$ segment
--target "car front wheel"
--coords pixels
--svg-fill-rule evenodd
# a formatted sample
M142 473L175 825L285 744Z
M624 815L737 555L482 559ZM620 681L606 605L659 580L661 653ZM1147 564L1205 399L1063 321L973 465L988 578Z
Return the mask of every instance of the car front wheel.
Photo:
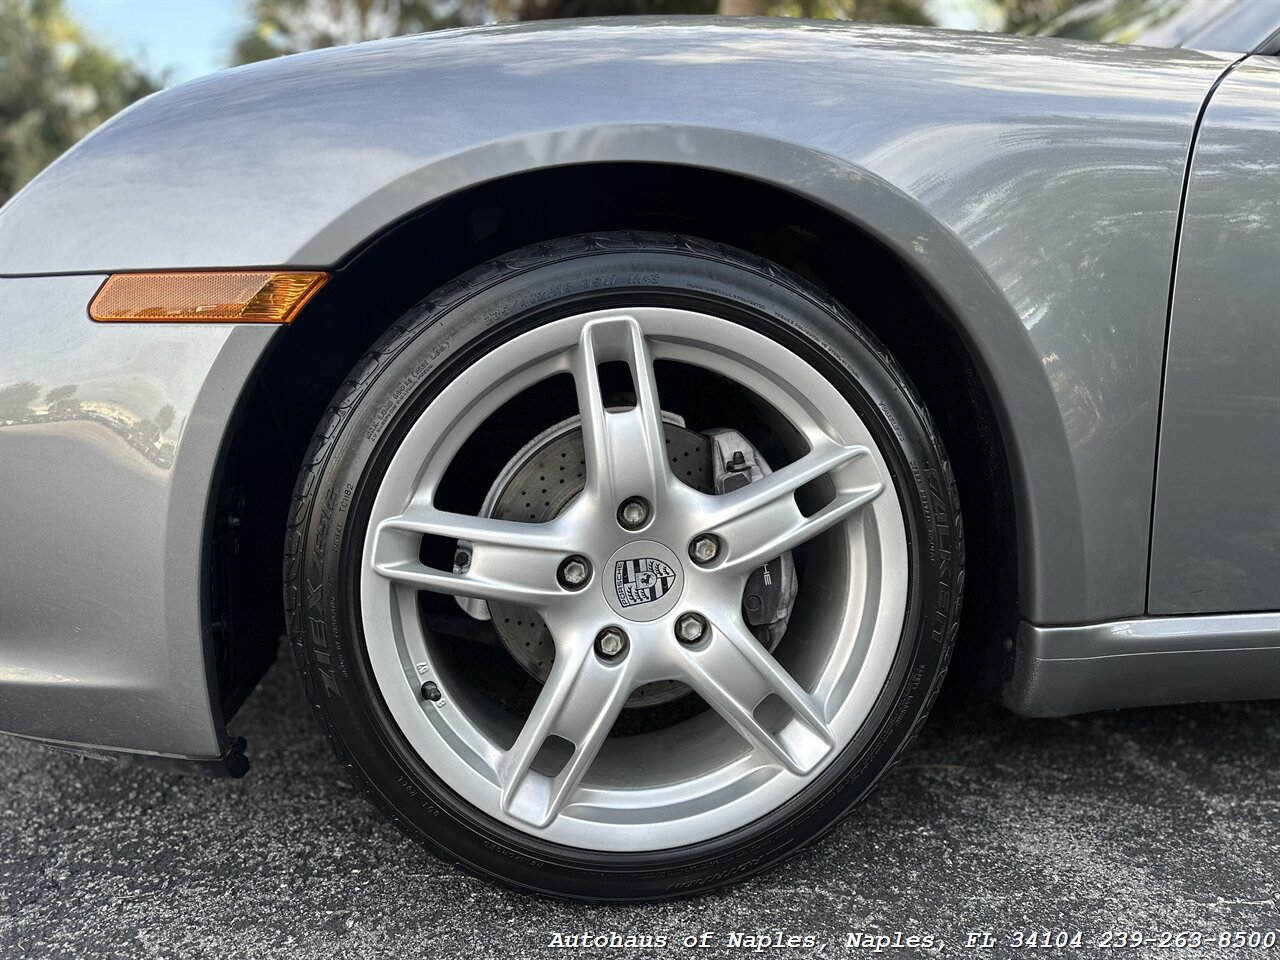
M657 234L608 234L543 243L483 265L419 303L378 342L352 373L315 437L298 483L285 563L290 630L309 693L340 758L373 801L411 836L469 870L536 893L586 900L651 900L711 889L756 873L831 829L878 780L917 729L941 683L957 623L964 567L959 507L942 446L914 389L874 337L833 300L777 266L705 240Z

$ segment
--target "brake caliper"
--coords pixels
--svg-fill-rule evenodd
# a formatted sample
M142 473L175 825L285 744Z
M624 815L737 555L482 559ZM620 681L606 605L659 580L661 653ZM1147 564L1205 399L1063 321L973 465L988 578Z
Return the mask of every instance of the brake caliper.
M743 616L763 645L772 651L785 632L791 613L798 586L794 562L790 551L757 567L748 578L743 598ZM711 445L714 489L717 494L727 493L768 476L773 472L761 453L738 431L729 429L714 429L703 432Z

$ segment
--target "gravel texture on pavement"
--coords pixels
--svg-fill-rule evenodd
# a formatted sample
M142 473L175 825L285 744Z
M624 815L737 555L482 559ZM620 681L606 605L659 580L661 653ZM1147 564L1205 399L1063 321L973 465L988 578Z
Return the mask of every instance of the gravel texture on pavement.
M862 807L826 840L771 872L727 892L691 900L633 907L590 907L549 902L513 893L445 866L380 819L343 777L303 699L292 665L283 657L233 722L233 731L248 738L254 769L241 781L195 779L60 754L0 736L0 957L346 958L486 958L590 956L874 956L1274 957L1276 949L1220 946L1220 933L1280 931L1280 701L1151 709L1054 720L1023 720L991 706L944 700L909 752ZM666 939L649 950L555 947L555 939L614 934ZM1011 944L1035 931L1082 933L1079 948L1015 950ZM850 933L903 937L880 952L849 944ZM1199 932L1200 946L1158 947L1161 935ZM968 937L987 933L1003 945L992 951L967 950ZM780 936L812 937L812 947L774 947ZM1134 947L1109 931L1141 932L1146 941ZM685 937L702 938L706 949L686 949Z

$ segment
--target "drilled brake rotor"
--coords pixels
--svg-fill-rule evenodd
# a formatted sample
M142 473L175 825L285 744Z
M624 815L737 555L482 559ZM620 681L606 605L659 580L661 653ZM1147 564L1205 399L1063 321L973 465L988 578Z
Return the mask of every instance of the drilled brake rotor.
M550 435L520 452L503 475L508 476L490 510L494 518L524 522L545 522L554 519L585 486L585 456L581 430L575 418L549 431ZM533 609L491 600L488 610L501 640L514 659L540 683L546 684L556 653L552 637L543 619ZM714 492L709 459L710 446L703 436L669 420L664 420L664 431L669 460L676 477L703 493ZM649 707L675 700L688 692L687 686L676 681L666 680L644 684L628 698L625 707Z

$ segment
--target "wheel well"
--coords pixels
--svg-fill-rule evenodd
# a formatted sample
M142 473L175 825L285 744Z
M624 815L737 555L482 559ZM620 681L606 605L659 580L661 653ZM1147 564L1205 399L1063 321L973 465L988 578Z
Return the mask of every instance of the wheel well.
M212 528L211 625L225 716L230 717L270 662L284 624L281 611L283 537L292 486L310 438L339 385L373 341L418 300L473 266L529 244L581 233L635 229L682 233L725 243L777 262L831 293L873 330L903 366L935 419L951 460L966 522L967 588L955 665L964 686L989 696L1002 680L1005 638L1011 636L1017 610L1017 551L1010 475L995 415L977 365L943 302L900 260L863 231L814 202L756 181L705 169L656 164L591 164L534 171L487 183L434 203L392 226L350 256L297 320L278 337L245 396L224 455Z

